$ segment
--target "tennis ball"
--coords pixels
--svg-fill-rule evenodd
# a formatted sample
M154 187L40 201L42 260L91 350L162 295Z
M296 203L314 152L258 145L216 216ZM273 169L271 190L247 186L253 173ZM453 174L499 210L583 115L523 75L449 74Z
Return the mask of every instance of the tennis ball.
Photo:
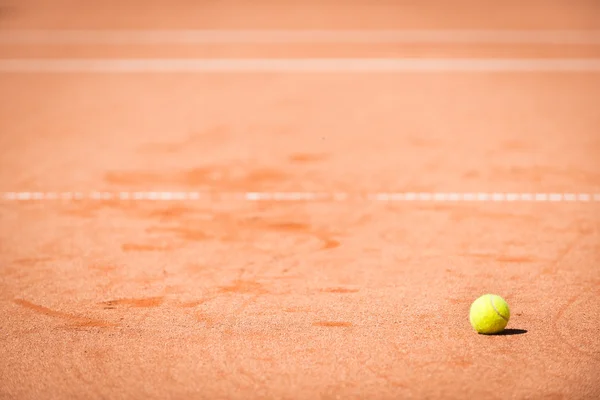
M503 298L497 295L487 294L480 297L473 302L470 308L470 314L469 319L472 326L478 333L485 334L494 334L503 331L507 324L510 318L510 313L509 306Z

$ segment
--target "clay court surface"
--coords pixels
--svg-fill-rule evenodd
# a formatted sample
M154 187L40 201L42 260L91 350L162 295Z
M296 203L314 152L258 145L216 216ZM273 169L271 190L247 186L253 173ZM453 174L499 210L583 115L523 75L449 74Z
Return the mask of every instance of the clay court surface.
M440 1L173 1L3 1L0 10L0 399L600 399L600 112L600 4L595 1ZM498 293L510 303L512 314L506 335L478 336L468 324L470 302L484 293ZM382 60L391 70L369 70L369 60ZM314 60L329 60L328 72Z

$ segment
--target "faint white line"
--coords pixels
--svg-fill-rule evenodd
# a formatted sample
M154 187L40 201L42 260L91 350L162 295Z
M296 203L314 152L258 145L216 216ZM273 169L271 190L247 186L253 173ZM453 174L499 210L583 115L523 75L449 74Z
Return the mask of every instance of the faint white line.
M589 202L590 200L590 195L585 193L580 193L582 194L576 194L576 200L582 202Z
M463 59L444 58L440 59L415 59L405 58L373 59L315 59L310 59L4 59L0 60L0 73L7 73L270 73L309 73L346 72L350 73L439 72L600 72L600 59L479 59L475 58Z
M31 193L27 192L16 193L15 198L17 200L30 200L31 198Z
M518 201L520 196L519 195L518 193L508 193L505 195L506 201Z
M490 194L486 193L478 193L477 196L477 200L480 201L484 202L489 200L490 196Z
M110 200L114 198L117 194L116 193L106 192L90 192L89 195L84 198L88 198L92 200ZM63 195L59 193L59 197L63 197ZM54 199L54 197L50 198L48 199Z
M453 202L460 201L462 197L460 193L449 193L448 196L448 200ZM470 198L469 193L464 194L468 197L464 198L466 199Z
M143 44L222 44L235 43L256 44L333 43L374 44L399 43L500 44L600 44L600 30L557 30L531 31L519 30L513 31L491 30L15 30L0 32L0 44L36 44L53 45L76 44L105 44L120 45Z
M247 200L252 201L256 201L263 200L265 199L261 196L261 193L255 192L249 192L245 194L246 201Z
M521 193L519 196L520 200L525 201L533 201L534 197L535 196L531 193Z
M0 193L0 200L15 202L56 201L79 201L83 200L100 201L112 200L165 202L178 201L215 200L272 201L286 202L291 201L336 201L365 200L379 202L522 202L600 202L600 193L517 193L487 192L473 193L447 192L383 192L371 193L363 195L356 193L291 192L256 192L218 193L154 191L146 192L101 192L93 191L88 193L78 192L4 192Z
M553 202L559 202L564 200L564 196L561 194L555 193L551 193L549 196L549 200Z
M505 201L505 195L502 193L493 193L491 197L491 200L495 202L500 202Z
M446 194L444 193L431 193L419 192L417 196L418 201L434 201L432 200L439 201L446 201Z

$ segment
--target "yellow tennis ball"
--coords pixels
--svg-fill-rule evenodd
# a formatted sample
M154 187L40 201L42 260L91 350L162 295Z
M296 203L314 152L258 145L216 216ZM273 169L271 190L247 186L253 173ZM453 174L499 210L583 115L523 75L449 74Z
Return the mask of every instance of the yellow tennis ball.
M498 333L504 330L510 318L510 313L509 306L503 298L497 295L487 294L480 297L473 302L470 308L470 314L469 319L472 326L478 333L485 334L491 334Z

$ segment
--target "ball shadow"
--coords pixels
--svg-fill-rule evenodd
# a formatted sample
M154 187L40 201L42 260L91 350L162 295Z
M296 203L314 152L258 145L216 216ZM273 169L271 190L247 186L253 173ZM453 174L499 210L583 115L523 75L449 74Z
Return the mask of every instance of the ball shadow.
M527 333L528 331L524 329L506 329L501 332L491 335L492 336L502 336L521 335Z

